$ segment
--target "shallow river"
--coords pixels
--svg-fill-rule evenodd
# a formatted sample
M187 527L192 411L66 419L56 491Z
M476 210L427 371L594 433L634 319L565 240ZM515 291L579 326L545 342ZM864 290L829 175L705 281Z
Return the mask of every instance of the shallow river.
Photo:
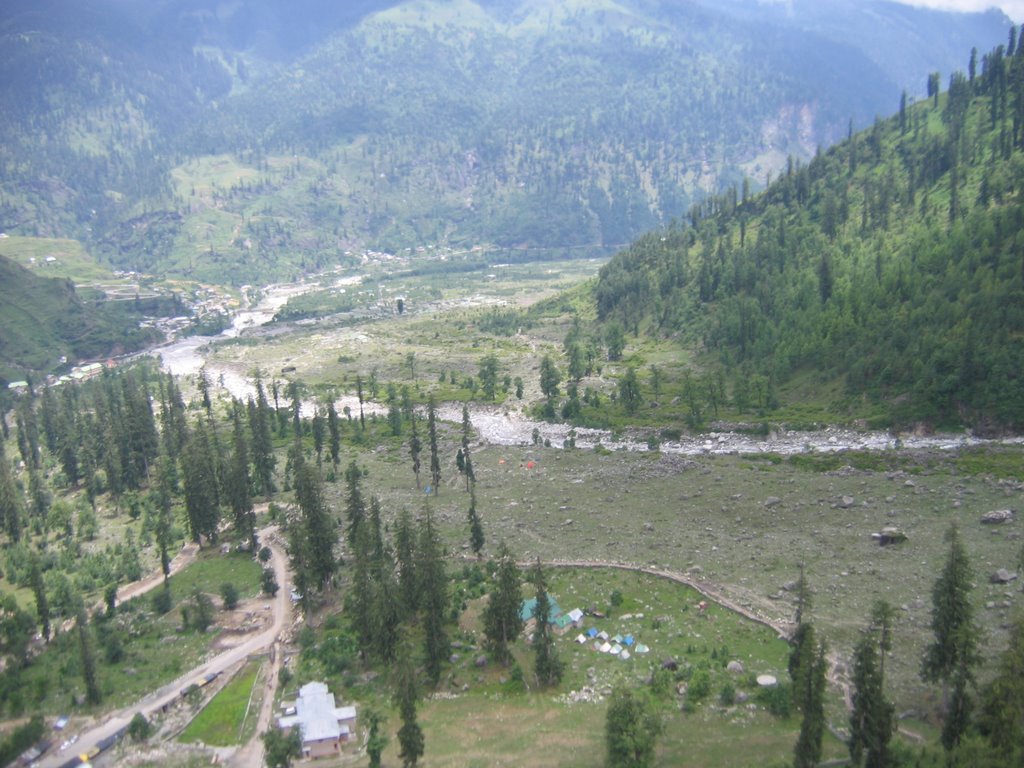
M660 443L661 452L686 455L729 454L828 452L847 450L930 449L946 450L991 442L973 437L967 433L920 436L896 435L886 432L828 428L820 431L774 431L766 437L736 432L711 432ZM219 383L234 397L245 399L255 394L252 382L231 369L207 360L207 347L219 339L231 338L269 323L288 299L311 289L312 285L301 283L267 286L257 306L240 310L234 317L231 326L218 336L186 338L152 350L150 354L159 357L165 370L180 376L195 375L205 364L212 381ZM534 421L519 409L470 403L470 416L473 427L485 443L497 445L528 445L532 443L535 429L541 441L549 441L553 447L563 447L571 429L568 425ZM599 444L610 450L649 451L645 438L622 436L615 440L609 431L575 428L575 445L579 448L592 448ZM438 407L438 418L455 423L461 423L462 404L446 403ZM340 414L347 406L355 417L358 413L358 400L353 396L345 396L335 403ZM364 403L364 413L385 414L387 408L379 403ZM1024 444L1024 437L1001 439L1002 443ZM312 415L312 404L303 409L306 415ZM358 278L346 278L346 284L358 283Z

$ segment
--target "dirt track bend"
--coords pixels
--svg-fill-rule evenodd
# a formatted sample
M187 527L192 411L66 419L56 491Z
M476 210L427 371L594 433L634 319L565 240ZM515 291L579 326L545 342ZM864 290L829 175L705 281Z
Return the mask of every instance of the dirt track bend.
M272 554L269 563L274 572L280 589L272 602L273 622L269 628L238 645L217 655L131 705L106 714L102 723L81 734L73 749L62 753L51 754L39 761L39 768L58 768L77 753L86 753L100 741L127 726L135 713L140 712L148 718L181 695L181 690L202 676L212 673L223 673L242 660L271 646L277 639L291 614L287 561L283 548L276 535L276 526L270 526L258 532L260 541L270 548ZM161 577L155 584L163 582Z

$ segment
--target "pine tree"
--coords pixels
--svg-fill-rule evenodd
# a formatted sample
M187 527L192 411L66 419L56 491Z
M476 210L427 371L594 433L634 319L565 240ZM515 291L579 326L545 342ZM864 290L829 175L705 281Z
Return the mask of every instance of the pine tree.
M395 542L396 558L399 575L399 586L403 611L408 615L414 614L419 609L419 580L416 570L416 539L411 516L407 509L402 509L397 520L395 534Z
M83 676L86 689L86 699L89 704L94 705L101 703L102 697L98 682L96 663L91 635L87 624L88 620L84 606L80 606L77 613L76 622Z
M332 398L328 405L327 412L327 424L329 436L329 446L331 458L333 466L337 469L340 459L341 433L341 424Z
M420 583L420 608L423 614L425 653L425 666L428 678L435 686L439 680L442 666L450 654L450 645L445 629L446 615L449 603L447 585L440 540L433 524L432 515L429 508L425 508L421 524L416 570Z
M225 495L232 512L234 527L237 533L249 539L251 548L255 551L255 517L250 493L251 481L249 469L248 445L242 420L243 407L240 401L234 400L232 410L232 455L225 474Z
M971 582L973 574L966 550L960 538L958 529L954 523L947 532L949 551L945 565L933 588L933 604L931 626L935 641L926 648L922 666L922 678L927 682L942 682L944 687L944 708L948 709L948 688L954 678L968 676L977 659L979 631L974 619L974 610L970 600Z
M657 738L661 731L661 724L656 714L652 712L646 701L635 696L629 690L617 687L612 694L606 715L605 731L606 751L607 756L606 763L607 768L646 768L654 763Z
M337 542L337 529L334 524L323 493L322 480L316 466L304 461L296 468L296 499L302 516L301 523L306 550L305 565L308 570L308 583L315 588L322 591L328 584L333 576L337 565L334 555L334 547Z
M546 586L546 582L539 557L534 568L533 581L536 591L536 604L534 615L536 626L532 642L536 657L535 672L541 686L556 686L561 680L564 670L564 664L558 657L550 627L551 605Z
M203 535L215 544L217 538L217 532L220 514L219 507L219 494L215 472L215 464L204 423L201 419L195 425L190 435L182 458L186 509L190 533L194 542L201 543Z
M420 456L422 447L417 428L417 421L414 412L410 419L410 437L409 448L416 485L417 490L421 489L420 473L421 465Z
M361 486L362 472L353 458L345 474L347 486L347 495L345 511L346 523L346 539L350 547L354 546L358 536L359 530L363 525L366 518L366 504L362 495Z
M515 560L506 544L502 541L498 554L498 566L495 575L495 583L483 612L484 632L487 644L496 660L507 666L511 659L510 645L523 630L523 620L521 616L522 596L521 575Z
M402 724L397 735L400 748L399 755L403 762L404 768L414 768L426 749L423 733L417 721L417 710L418 688L414 671L406 655L402 655L396 673L394 699L399 711Z
M157 459L156 470L156 481L153 493L155 510L154 538L158 548L165 583L169 580L171 559L170 555L173 520L172 506L173 502L173 491L175 480L175 463L168 455L162 455Z
M248 407L249 424L252 438L251 443L252 459L260 492L267 500L274 491L273 473L276 461L271 430L271 414L261 380L257 378L256 382L257 398L255 402L250 399Z
M438 495L441 478L441 469L438 448L438 443L436 421L436 410L433 395L428 398L428 437L430 452L430 469L434 496Z
M354 564L351 588L348 592L346 612L356 637L361 657L365 660L369 658L373 651L374 637L372 622L372 607L374 596L374 586L371 576L369 531L364 527L359 530L353 550Z
M986 741L991 754L1003 760L1003 765L1024 765L1024 616L1019 615L1011 625L1008 646L999 659L995 676L982 690L978 722L979 728Z
M482 557L482 552L485 541L483 528L476 507L475 487L470 489L470 504L468 512L468 519L471 548L478 559Z
M11 542L16 542L20 540L23 516L21 494L17 486L8 461L4 458L0 458L0 521Z
M384 717L377 711L371 709L365 713L363 721L367 723L368 733L366 749L369 760L369 768L381 768L381 756L388 743L387 735L383 731Z
M824 697L826 685L827 659L824 643L815 646L808 642L803 646L803 654L800 665L801 673L800 677L794 684L799 708L802 713L802 718L800 731L794 752L794 768L815 768L820 761L822 752L822 741L825 729Z
M41 569L39 563L38 556L33 553L30 562L30 582L36 604L37 613L44 641L49 642L50 636L50 616L49 605Z
M318 468L322 463L323 452L325 447L326 427L326 418L322 407L317 407L312 422L312 433L314 441L314 450L316 454Z
M864 764L869 768L885 768L890 765L889 742L894 732L894 705L886 699L884 691L884 678L877 651L877 638L866 635L858 642L854 656L853 683L853 706L850 719L850 738L848 744L851 759L854 765Z

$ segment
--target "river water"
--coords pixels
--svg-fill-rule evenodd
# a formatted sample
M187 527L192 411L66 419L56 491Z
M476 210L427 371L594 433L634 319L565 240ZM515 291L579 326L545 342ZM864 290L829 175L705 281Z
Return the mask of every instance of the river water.
M950 450L962 447L997 442L1005 444L1024 444L1024 436L996 441L977 438L967 433L926 435L894 434L880 431L862 431L835 427L814 431L773 430L765 436L739 432L709 432L660 443L658 449L666 454L695 455L776 453L786 455L807 452L833 452L847 450L872 451L902 449ZM209 346L223 339L233 338L244 333L258 333L290 298L317 287L316 282L266 286L257 304L236 313L229 328L217 336L185 338L152 350L148 353L159 358L164 369L178 376L193 376L205 365L209 376L235 397L245 399L255 394L254 384L236 371L208 359ZM650 451L646 437L639 435L615 435L607 431L532 420L523 408L469 403L471 424L483 443L506 446L524 446L533 444L535 430L540 442L563 448L573 432L575 447L586 449L598 446L611 450ZM438 406L438 418L449 422L461 423L462 403L443 403ZM343 396L334 405L340 414L347 406L355 418L359 412L358 399L353 396ZM366 415L386 413L386 407L381 403L366 402L363 407ZM360 277L348 277L337 284L358 284ZM312 416L313 404L308 402L303 408L304 415Z

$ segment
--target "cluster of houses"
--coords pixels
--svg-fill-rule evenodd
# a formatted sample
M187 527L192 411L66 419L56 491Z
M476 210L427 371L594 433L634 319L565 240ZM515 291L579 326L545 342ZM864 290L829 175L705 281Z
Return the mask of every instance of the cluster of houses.
M355 706L336 706L334 694L330 692L326 684L319 682L310 682L300 688L296 701L282 704L285 713L278 719L278 726L286 734L298 727L301 738L302 757L309 758L336 756L340 753L341 745L349 741L355 731L357 711Z

